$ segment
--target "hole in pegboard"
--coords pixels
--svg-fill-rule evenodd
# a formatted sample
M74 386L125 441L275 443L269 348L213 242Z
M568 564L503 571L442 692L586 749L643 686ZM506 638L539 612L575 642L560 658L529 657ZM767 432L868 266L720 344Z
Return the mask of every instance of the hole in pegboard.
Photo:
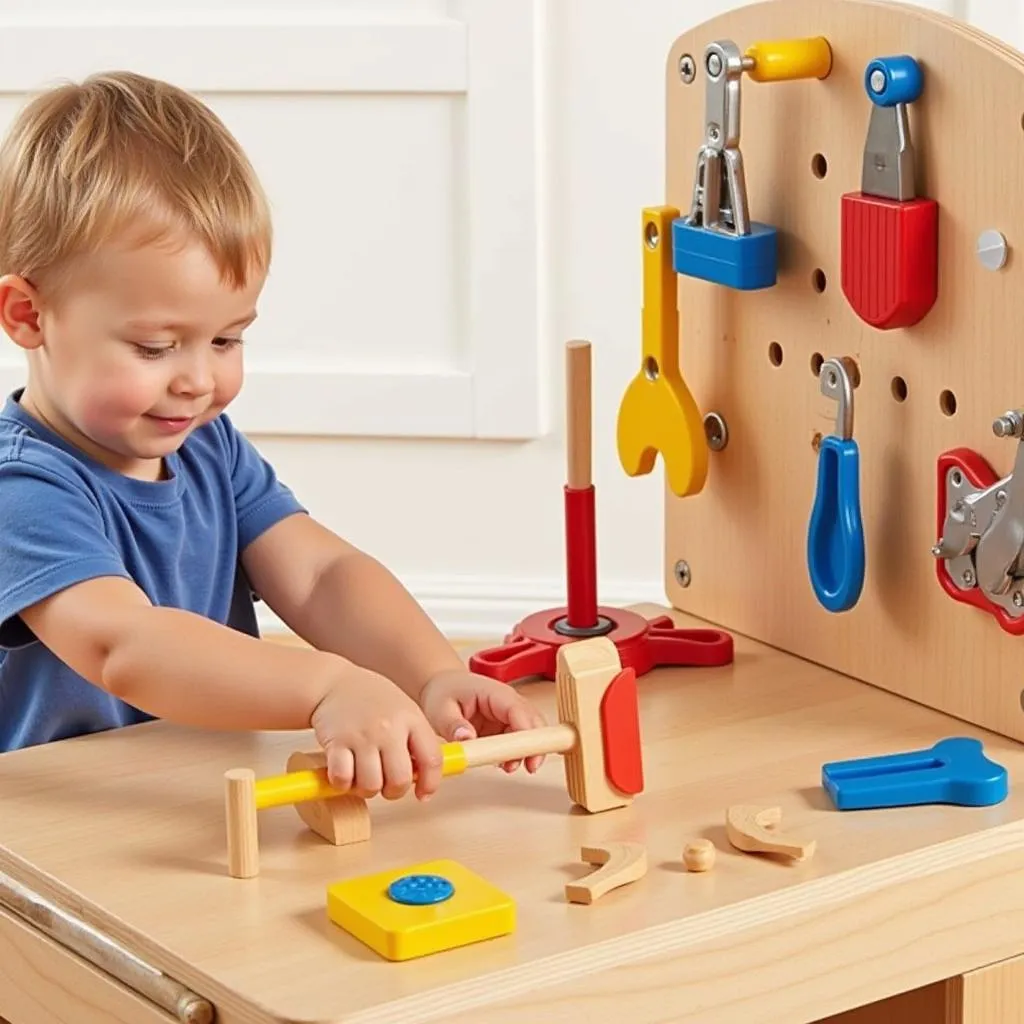
M822 440L822 436L821 432L815 432L811 439L811 448L815 453L819 452Z
M940 393L939 400L939 406L944 415L949 416L953 416L957 409L957 402L955 394L950 389L945 389Z
M771 342L768 348L768 357L772 365L777 367L781 365L783 361L783 350L781 346L778 342Z
M813 174L816 178L821 179L825 177L828 169L828 165L826 157L821 153L815 153L812 158L811 163L811 169Z
M906 400L908 396L908 388L906 380L900 376L893 376L890 387L893 398L898 402L902 402Z
M812 274L812 286L817 293L823 293L827 285L827 280L824 271L820 268L816 268Z
M818 352L814 352L811 357L810 362L810 368L812 373L815 378L819 378L824 359L822 354Z
M851 382L851 386L855 389L859 388L861 381L861 377L859 365L852 357L842 357L842 362Z

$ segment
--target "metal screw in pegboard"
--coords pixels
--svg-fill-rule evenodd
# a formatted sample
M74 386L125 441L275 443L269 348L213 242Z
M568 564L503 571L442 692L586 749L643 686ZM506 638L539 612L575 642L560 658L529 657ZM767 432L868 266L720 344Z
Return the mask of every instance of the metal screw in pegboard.
M976 242L976 254L982 266L993 271L1001 269L1006 263L1008 248L1006 240L1002 233L993 229L988 229L981 232Z
M716 412L709 412L703 420L705 435L709 448L714 451L722 451L728 443L728 428L723 416Z
M681 587L688 587L691 582L691 571L688 563L684 560L680 560L675 563L674 570L675 578Z
M696 64L691 54L684 54L680 57L679 64L679 70L680 76L684 84L690 84L694 81L696 73Z

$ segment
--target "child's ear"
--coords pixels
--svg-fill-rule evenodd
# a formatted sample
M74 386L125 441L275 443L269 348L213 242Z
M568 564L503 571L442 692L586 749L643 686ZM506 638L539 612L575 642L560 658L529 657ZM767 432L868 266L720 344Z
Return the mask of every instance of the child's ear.
M38 347L44 342L39 322L39 295L35 288L25 278L12 274L0 276L0 326L16 344L25 349L33 349Z

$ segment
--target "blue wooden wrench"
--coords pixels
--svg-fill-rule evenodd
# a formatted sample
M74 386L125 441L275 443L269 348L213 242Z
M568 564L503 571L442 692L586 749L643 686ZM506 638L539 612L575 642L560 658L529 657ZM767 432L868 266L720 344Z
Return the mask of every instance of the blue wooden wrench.
M1008 795L1008 777L1006 769L985 757L980 740L964 737L955 737L940 740L933 747L911 752L828 763L822 767L822 784L838 810L892 807L939 803L969 806L986 806L998 803Z

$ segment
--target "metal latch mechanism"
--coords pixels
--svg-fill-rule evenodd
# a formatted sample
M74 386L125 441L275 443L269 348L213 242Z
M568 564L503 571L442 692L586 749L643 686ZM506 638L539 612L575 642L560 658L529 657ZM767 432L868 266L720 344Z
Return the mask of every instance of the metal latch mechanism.
M1024 443L1024 410L1011 410L994 420L993 431L997 436L1016 438L1018 443L1012 472L999 480L985 459L968 449L955 449L939 457L939 506L941 536L931 552L938 561L939 581L950 596L990 611L1009 633L1024 634Z

